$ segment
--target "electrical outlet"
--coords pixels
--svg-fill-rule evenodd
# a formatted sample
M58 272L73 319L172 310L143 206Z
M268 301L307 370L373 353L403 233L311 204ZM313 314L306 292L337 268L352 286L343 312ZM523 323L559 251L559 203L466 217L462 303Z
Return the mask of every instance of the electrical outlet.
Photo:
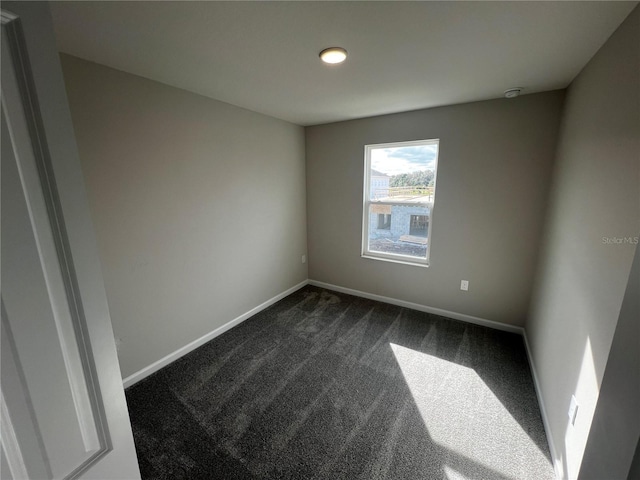
M468 291L469 287L469 281L465 280L461 280L461 282L460 289L464 291Z
M301 259L301 263L304 264L306 263L306 255L302 255Z
M579 405L578 404L575 395L572 395L569 409L568 414L570 421L570 425L575 425L575 422Z

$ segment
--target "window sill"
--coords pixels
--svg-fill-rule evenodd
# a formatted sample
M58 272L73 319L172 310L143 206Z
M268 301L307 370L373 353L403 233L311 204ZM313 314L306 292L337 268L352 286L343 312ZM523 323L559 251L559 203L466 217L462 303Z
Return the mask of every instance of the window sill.
M427 260L422 261L418 260L411 260L410 257L396 256L388 255L390 256L385 256L374 254L368 253L364 253L360 255L362 258L381 261L401 264L419 267L424 267L428 268L429 264Z

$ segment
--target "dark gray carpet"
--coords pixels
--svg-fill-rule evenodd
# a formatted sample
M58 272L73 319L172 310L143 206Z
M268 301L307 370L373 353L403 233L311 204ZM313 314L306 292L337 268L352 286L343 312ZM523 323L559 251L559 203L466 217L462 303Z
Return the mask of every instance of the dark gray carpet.
M307 286L127 390L127 399L143 479L496 479L553 479L550 457L523 342L520 336L403 308Z

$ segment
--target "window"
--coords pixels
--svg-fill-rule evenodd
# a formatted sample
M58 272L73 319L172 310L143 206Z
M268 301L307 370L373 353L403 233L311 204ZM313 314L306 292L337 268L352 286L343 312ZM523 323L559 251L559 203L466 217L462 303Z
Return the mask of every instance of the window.
M378 214L378 227L376 228L381 229L390 230L391 220L391 215L389 214L385 214L382 213Z
M411 215L410 226L410 235L415 236L427 237L428 221L428 215Z
M431 231L432 232L439 139L427 140L365 146L365 160L362 252L363 257L427 266L429 262Z

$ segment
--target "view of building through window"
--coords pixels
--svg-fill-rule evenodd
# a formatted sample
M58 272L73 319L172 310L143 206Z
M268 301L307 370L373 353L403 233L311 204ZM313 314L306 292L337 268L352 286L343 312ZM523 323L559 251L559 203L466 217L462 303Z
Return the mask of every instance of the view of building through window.
M428 264L429 245L432 213L435 196L435 186L439 140L425 140L381 145L369 145L365 147L365 191L363 227L363 256L423 264Z

